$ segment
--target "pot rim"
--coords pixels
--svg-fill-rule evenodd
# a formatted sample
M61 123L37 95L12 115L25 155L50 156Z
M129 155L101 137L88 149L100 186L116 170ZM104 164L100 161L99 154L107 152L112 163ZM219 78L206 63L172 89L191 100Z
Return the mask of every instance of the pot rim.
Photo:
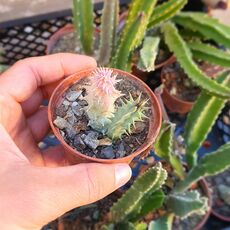
M148 150L155 140L159 133L162 121L162 114L160 106L158 101L155 95L151 89L143 82L140 79L133 75L124 71L112 68L114 72L119 73L124 76L124 75L130 79L133 80L139 84L141 89L145 91L149 97L151 101L152 116L149 121L149 129L148 134L146 140L138 149L127 156L120 158L112 159L108 159L94 158L86 155L74 149L65 142L59 131L57 127L55 127L53 123L54 111L55 106L58 100L60 101L61 96L70 86L78 81L94 70L94 68L86 70L80 71L64 79L56 88L51 96L48 107L48 119L51 127L55 135L64 147L65 148L72 153L77 157L78 156L91 162L108 163L120 163L122 158L122 162L129 162L135 157L139 155ZM67 81L72 82L66 87L62 88ZM154 128L156 130L151 130ZM60 96L55 96L58 95Z

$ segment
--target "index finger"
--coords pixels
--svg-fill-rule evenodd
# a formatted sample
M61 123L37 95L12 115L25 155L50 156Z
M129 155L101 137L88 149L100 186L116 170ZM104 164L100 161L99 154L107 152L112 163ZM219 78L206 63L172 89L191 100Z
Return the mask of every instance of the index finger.
M87 56L67 53L61 53L39 57L28 58L20 61L15 64L8 70L1 75L0 80L0 92L6 93L11 95L17 102L22 102L29 98L36 90L38 87L53 83L65 77L74 73L88 68L92 68L96 67L96 61L92 58Z

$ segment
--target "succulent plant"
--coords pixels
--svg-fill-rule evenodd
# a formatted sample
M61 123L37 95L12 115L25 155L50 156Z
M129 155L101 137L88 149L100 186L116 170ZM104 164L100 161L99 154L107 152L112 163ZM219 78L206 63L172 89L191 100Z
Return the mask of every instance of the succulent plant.
M185 169L182 159L175 154L176 146L174 143L177 140L174 135L175 125L168 120L162 124L162 129L154 145L155 153L169 164L173 169L167 182L166 178L166 173L163 169L161 163L157 163L155 167L149 169L142 175L137 178L131 186L115 204L111 207L109 223L103 227L104 230L125 229L149 229L160 230L164 229L168 230L172 229L173 218L176 216L182 220L193 215L204 215L210 209L208 199L194 185L200 180L207 176L212 176L222 172L230 167L230 160L229 156L230 148L230 143L225 144L215 151L206 155L197 162L195 159L191 165L191 157L186 157L190 168ZM186 123L185 142L184 147L186 152L186 156L195 156L200 145L205 139L210 131L223 107L227 100L223 98L209 94L203 89L202 92L189 115ZM153 212L162 207L166 212L162 216L155 220L150 222L148 227L146 223L140 222L149 212ZM225 71L218 75L215 81L222 85L228 85L230 77L229 71ZM228 198L229 194L229 187L221 186L220 188L224 199ZM167 189L163 189L166 184ZM163 191L168 191L165 195ZM167 184L171 181L170 185Z
M115 86L119 80L116 79L117 75L113 73L113 69L101 68L94 71L90 77L90 86L86 87L87 93L85 99L88 103L87 111L90 121L89 125L93 128L101 131L105 133L107 125L111 122L111 117L112 119L115 109L115 102L118 98L122 96L121 92L116 89Z
M132 0L131 3L128 16L124 26L119 30L118 20L119 16L119 0L104 0L104 5L103 5L99 45L95 43L95 35L93 27L93 0L73 0L73 21L75 28L76 36L81 45L81 52L95 57L100 65L104 66L113 67L127 71L130 70L131 64L131 56L134 50L142 46L142 42L145 36L147 29L155 28L163 22L168 20L178 13L183 7L186 4L187 0L171 0L159 6L156 6L158 0ZM141 55L144 61L144 69L150 70L154 68L154 57L145 52ZM157 53L158 42L157 39L151 49L155 49L155 57Z
M112 71L114 70L107 68L99 68L92 72L90 78L90 84L86 88L87 94L84 99L88 102L88 106L86 107L86 111L89 118L89 126L96 130L105 134L113 140L121 138L123 134L132 134L132 127L135 127L135 122L142 121L145 116L143 112L147 109L146 105L147 101L141 101L141 94L135 101L130 93L129 100L121 98L123 95L120 91L116 89L116 85L120 80L117 79L117 74ZM121 106L116 106L115 103L120 97L121 103Z

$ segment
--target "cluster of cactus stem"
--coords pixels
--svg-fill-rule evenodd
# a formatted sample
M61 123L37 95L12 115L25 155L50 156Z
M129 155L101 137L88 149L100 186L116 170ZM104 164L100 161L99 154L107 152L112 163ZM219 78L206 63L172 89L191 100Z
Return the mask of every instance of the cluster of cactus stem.
M144 113L147 108L146 104L147 100L141 101L141 94L135 101L130 93L129 99L122 99L123 94L118 90L116 89L116 85L120 80L117 79L117 74L112 71L114 70L107 68L99 68L92 72L90 78L90 84L86 88L87 94L84 99L89 103L86 109L87 114L89 118L89 126L98 131L106 135L113 140L121 138L123 134L131 134L132 130L135 126L135 122L139 121L143 121L145 117ZM119 101L121 105L120 106L116 105L115 101Z
M93 0L73 0L73 21L75 28L76 34L81 46L81 52L95 57L100 65L105 66L118 68L124 70L129 70L131 65L130 64L131 56L134 50L142 45L142 42L145 36L146 30L150 30L158 26L171 18L179 12L187 2L187 0L171 0L159 6L156 6L157 0L132 0L127 19L124 26L120 29L119 20L119 0L104 0L104 3L102 13L101 28L100 35L94 32L93 17ZM153 50L154 56L149 55L150 52L142 52L141 55L144 61L142 68L144 70L149 71L154 69L154 64L159 42L156 38L153 45L151 46L151 50ZM98 46L98 39L95 39L95 36L100 37Z

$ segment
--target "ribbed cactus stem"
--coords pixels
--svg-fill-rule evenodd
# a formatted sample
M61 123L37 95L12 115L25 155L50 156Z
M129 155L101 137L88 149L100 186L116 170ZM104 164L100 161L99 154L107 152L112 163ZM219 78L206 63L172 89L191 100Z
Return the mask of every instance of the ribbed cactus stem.
M93 34L94 30L93 25L93 1L91 0L73 0L73 20L75 28L76 35L77 35L80 42L82 51L86 54L91 55L93 54L93 41L94 39Z
M121 92L116 89L115 86L119 80L116 79L117 75L113 73L113 70L106 68L100 68L92 72L90 79L90 86L86 86L87 94L85 99L88 103L87 111L90 121L89 125L93 128L99 131L105 132L105 127L110 121L113 116L114 110L115 109L114 104L117 99L122 96Z
M133 98L131 94L130 95L130 99L128 100L122 100L122 104L117 110L111 120L111 124L108 127L107 134L112 140L121 138L123 134L131 134L132 132L132 127L135 127L135 122L139 121L143 121L144 116L145 118L144 112L147 108L146 104L148 100L142 101L141 100L141 94L135 101Z
M100 39L99 56L98 61L100 65L105 65L109 63L113 46L114 40L114 35L116 35L117 21L118 13L117 9L117 5L119 5L118 0L104 0L104 5L102 17L101 34Z

